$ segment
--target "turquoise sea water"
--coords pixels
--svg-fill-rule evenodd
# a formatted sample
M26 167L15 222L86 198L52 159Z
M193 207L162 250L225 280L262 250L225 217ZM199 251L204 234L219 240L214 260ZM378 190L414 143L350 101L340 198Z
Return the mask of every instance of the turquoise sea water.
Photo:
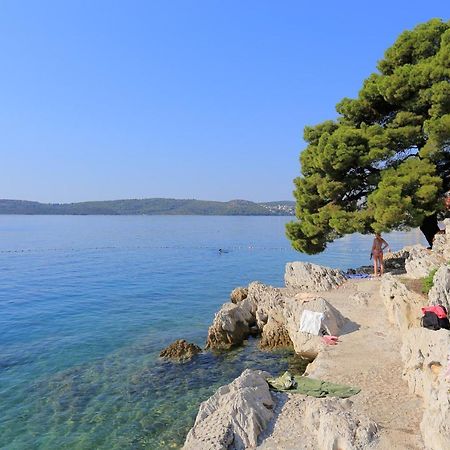
M284 225L290 218L282 217L117 216L0 216L0 449L154 449L179 448L195 417L199 403L212 394L218 386L229 382L246 367L265 369L275 373L301 364L297 358L285 352L272 353L260 352L252 339L241 348L225 353L205 353L184 364L165 363L158 358L159 351L175 339L182 338L204 345L207 329L220 305L227 300L232 288L257 280L277 286L282 286L285 262L296 260L306 260L343 269L369 263L371 237L352 235L333 243L325 253L310 257L293 252L284 236ZM422 241L421 233L415 230L408 233L394 233L387 236L393 250Z

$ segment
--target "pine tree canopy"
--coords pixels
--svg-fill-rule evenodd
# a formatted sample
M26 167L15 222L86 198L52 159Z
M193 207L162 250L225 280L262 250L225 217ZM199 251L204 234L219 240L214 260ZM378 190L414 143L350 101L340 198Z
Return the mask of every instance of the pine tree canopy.
M403 32L377 65L378 71L367 77L356 99L345 98L336 105L338 116L336 120L329 120L314 126L305 126L304 135L307 146L300 155L301 176L295 179L296 216L298 220L287 224L287 234L296 250L311 254L322 252L328 243L346 234L357 232L366 233L406 229L419 226L425 218L439 211L442 203L442 196L450 187L450 22L433 19L409 31Z

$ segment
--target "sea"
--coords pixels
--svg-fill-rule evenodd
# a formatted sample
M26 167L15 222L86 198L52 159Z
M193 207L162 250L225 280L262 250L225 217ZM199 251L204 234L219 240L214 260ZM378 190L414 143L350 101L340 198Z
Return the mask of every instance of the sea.
M0 216L0 448L5 450L54 449L179 449L194 421L200 403L212 395L219 386L230 382L246 368L263 369L276 375L287 369L301 371L305 361L288 351L264 352L258 349L256 340L250 338L243 346L227 352L205 352L184 363L173 363L159 359L159 352L174 340L182 338L204 347L208 328L221 304L228 301L231 290L256 280L275 286L282 286L285 263L300 260L343 269L368 264L372 237L354 234L335 241L322 254L310 256L294 252L285 236L285 224L293 219L289 217L221 216ZM393 250L425 241L418 229L384 235Z

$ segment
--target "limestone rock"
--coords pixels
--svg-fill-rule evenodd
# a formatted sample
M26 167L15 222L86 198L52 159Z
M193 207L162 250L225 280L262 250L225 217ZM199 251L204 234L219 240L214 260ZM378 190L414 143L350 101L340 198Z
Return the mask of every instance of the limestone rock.
M445 232L443 233L436 234L433 241L433 252L439 254L444 260L449 261L450 259L450 219L445 219L444 222L445 228Z
M277 424L284 432L289 443L286 447L278 446L268 432L263 432L258 450L272 450L285 448L294 449L311 449L336 450L340 449L351 450L361 450L369 448L377 440L378 426L367 417L357 416L352 410L352 401L333 398L326 398L320 399L299 395L290 398L291 417L287 417L283 423ZM278 393L277 398L281 397Z
M248 288L242 287L237 287L231 292L230 296L230 300L231 302L236 304L247 298L248 294Z
M237 304L231 303L225 303L216 315L213 323L209 329L206 347L212 349L226 349L239 344L251 334L255 334L255 329L261 333L260 347L267 348L289 347L293 345L295 351L299 353L316 354L320 348L321 344L320 338L300 331L300 320L304 309L323 313L328 334L338 335L345 322L345 318L329 303L316 294L306 293L300 293L292 288L276 288L257 282L249 284L247 297Z
M255 306L252 300L247 297L238 304L230 303L225 303L215 316L213 323L209 328L206 346L207 349L228 349L233 346L241 344L244 339L246 339L251 332L251 328L255 322L254 316L255 310Z
M261 344L267 348L285 347L291 341L295 351L298 353L315 355L321 347L321 337L300 331L300 322L302 314L305 309L323 313L326 331L331 335L339 335L346 321L342 314L328 302L316 294L299 294L289 289L275 288L258 283L252 283L249 287L249 297L254 298L256 306L256 323L261 332Z
M430 304L437 305L442 305L446 307L448 312L450 309L450 268L447 264L441 266L437 271L433 279L433 286L430 290L428 296Z
M241 450L256 447L258 435L266 426L272 417L273 400L270 393L268 385L265 380L270 374L261 371L246 369L241 375L231 383L218 389L214 395L201 404L194 426L188 433L183 449L188 450Z
M305 309L323 314L323 327L329 335L339 336L343 327L347 321L338 310L331 305L328 301L320 297L316 297L315 299L301 305L292 298L287 301L285 313L286 317L286 326L294 346L294 350L298 353L315 356L322 346L321 337L300 331L300 322L302 314Z
M408 331L403 337L403 344L401 353L404 364L404 377L407 381L411 391L423 397L425 410L421 426L422 436L427 449L438 450L450 447L450 396L449 392L450 384L445 373L449 363L450 341L450 333L446 330L433 331L423 328L415 328Z
M407 246L400 250L393 252L386 252L384 256L384 260L386 261L399 260L405 260L408 258L410 250L413 246Z
M367 306L369 301L370 296L368 293L364 292L356 292L349 297L349 302L358 304L359 305Z
M409 255L405 262L405 267L408 277L413 278L422 278L428 276L431 270L435 269L445 262L442 256L437 253L427 249L420 245L410 248Z
M292 262L286 264L285 275L285 283L287 287L291 287L297 290L315 292L326 291L336 287L344 283L346 279L343 273L339 270L321 266L315 264L303 262Z
M192 343L188 343L186 340L180 339L174 342L160 352L160 357L176 360L184 360L192 358L195 355L201 352L202 350L200 347Z
M265 349L288 348L292 348L293 344L288 331L283 323L277 321L271 317L269 317L268 321L264 327L260 342L259 343L260 348Z
M409 252L412 247L407 247L395 252L388 252L384 254L384 273L391 273L396 275L400 275L405 273L405 261L409 256ZM351 268L346 271L346 274L357 274L364 273L372 275L374 271L373 263L372 265L361 266L355 269Z
M346 275L361 274L363 273L368 274L373 274L373 265L364 265L366 266L362 266L355 268L350 268L345 271Z
M409 289L400 279L389 274L387 274L381 278L381 285L380 292L387 310L389 321L404 331L413 326L420 326L421 311L421 307L427 305L427 298Z

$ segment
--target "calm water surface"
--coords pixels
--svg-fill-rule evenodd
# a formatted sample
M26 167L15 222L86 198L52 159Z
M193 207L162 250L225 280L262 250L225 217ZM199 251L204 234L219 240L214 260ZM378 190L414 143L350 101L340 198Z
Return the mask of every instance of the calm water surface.
M242 348L223 354L205 353L185 364L174 364L159 360L158 352L176 338L185 338L202 346L214 314L233 288L257 280L277 286L283 285L284 264L289 261L306 260L343 269L369 263L371 236L352 235L333 243L325 253L311 257L293 252L284 236L284 226L291 218L282 217L119 216L0 216L0 449L155 449L179 448L195 417L199 403L212 394L217 387L232 380L246 367L265 369L276 373L302 363L286 352L261 353L251 340ZM408 233L393 233L386 236L393 250L423 241L420 232L414 230Z

